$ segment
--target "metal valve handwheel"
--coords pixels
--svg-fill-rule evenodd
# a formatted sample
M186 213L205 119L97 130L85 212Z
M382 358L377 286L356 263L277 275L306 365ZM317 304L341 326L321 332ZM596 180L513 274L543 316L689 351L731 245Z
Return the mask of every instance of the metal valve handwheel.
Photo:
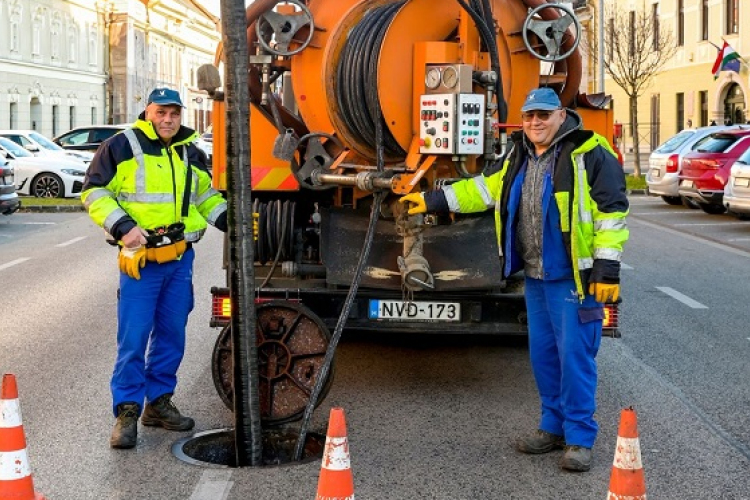
M276 4L293 4L301 10L291 15L281 14L275 11L275 7L261 15L255 25L257 38L263 49L272 54L280 56L291 56L305 49L311 42L314 32L314 24L312 14L308 7L299 0L287 0ZM294 38L303 27L309 27L307 39L303 42ZM291 42L300 43L299 47L292 49L288 49Z
M556 62L567 58L575 51L580 41L581 26L580 22L571 9L561 4L544 4L536 7L530 11L524 23L522 31L523 40L527 49L534 57L547 62ZM546 9L553 9L560 10L565 14L553 20L541 20L537 14ZM535 34L544 45L547 51L546 55L539 53L529 40L529 32ZM569 49L561 54L562 46L568 40L565 38L572 38L573 40ZM567 32L571 24L574 24L575 36Z
M343 143L335 136L327 133L319 132L305 135L299 139L298 150L306 144L304 157L301 167L293 159L291 163L291 169L293 174L300 185L308 189L315 190L325 190L335 187L333 184L325 185L316 184L313 180L313 174L317 171L323 171L327 170L334 160L325 148L321 141L322 137L333 142L340 150L344 149Z

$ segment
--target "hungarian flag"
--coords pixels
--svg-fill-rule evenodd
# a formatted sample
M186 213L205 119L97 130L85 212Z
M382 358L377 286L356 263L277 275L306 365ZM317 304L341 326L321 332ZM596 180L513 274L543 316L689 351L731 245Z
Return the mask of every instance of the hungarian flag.
M717 57L713 66L712 71L715 80L718 78L721 71L733 71L739 74L740 62L741 58L737 52L725 41L722 47L718 52Z

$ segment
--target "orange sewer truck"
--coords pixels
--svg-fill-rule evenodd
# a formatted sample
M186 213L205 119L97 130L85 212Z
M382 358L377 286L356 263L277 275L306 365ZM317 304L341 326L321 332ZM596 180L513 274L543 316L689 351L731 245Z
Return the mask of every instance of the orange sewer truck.
M609 138L614 128L608 97L580 93L582 61L577 42L582 30L575 13L563 4L549 4L542 0L256 0L246 11L249 57L251 172L253 211L259 215L259 235L255 246L256 308L261 376L261 413L266 422L280 423L300 418L329 340L355 279L360 287L348 306L347 329L399 332L524 335L526 331L522 276L503 279L492 214L407 216L397 200L409 192L429 190L496 167L510 132L520 127L520 107L529 89L545 85L557 90L564 105L576 109L587 127ZM214 300L212 325L224 327L214 348L213 375L218 392L230 409L232 402L232 363L227 284L212 289ZM213 176L216 189L226 190L225 96L217 83L200 85L213 97ZM608 329L617 331L616 305L608 306ZM223 56L220 46L211 74L216 83Z

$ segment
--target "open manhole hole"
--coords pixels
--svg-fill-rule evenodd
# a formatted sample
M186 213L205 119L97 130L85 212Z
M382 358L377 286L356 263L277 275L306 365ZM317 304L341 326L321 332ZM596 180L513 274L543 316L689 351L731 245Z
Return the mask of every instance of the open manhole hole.
M172 448L173 454L180 460L197 465L212 465L228 467L237 467L235 448L235 436L234 429L220 429L201 432L175 442ZM322 457L325 441L325 436L318 433L308 432L301 461L293 461L294 451L299 434L295 429L283 428L263 429L262 434L262 466L273 466L287 464L302 464Z

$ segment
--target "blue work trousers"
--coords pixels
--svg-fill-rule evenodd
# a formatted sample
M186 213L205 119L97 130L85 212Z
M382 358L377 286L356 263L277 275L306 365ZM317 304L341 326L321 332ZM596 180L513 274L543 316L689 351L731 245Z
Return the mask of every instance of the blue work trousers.
M604 307L588 294L581 304L578 297L573 279L553 280L539 280L526 277L525 292L528 317L530 358L541 401L541 416L540 429L564 437L567 445L575 445L591 448L595 441L598 429L594 416L596 405L597 367L595 358L600 345Z
M134 402L143 407L144 399L149 402L166 393L174 393L177 381L176 374L184 354L187 321L194 304L192 280L194 253L192 248L187 250L180 259L162 264L150 261L140 271L141 279L136 280L121 272L118 306L117 356L111 381L111 388L113 399L113 411L117 416L117 405L126 402Z

